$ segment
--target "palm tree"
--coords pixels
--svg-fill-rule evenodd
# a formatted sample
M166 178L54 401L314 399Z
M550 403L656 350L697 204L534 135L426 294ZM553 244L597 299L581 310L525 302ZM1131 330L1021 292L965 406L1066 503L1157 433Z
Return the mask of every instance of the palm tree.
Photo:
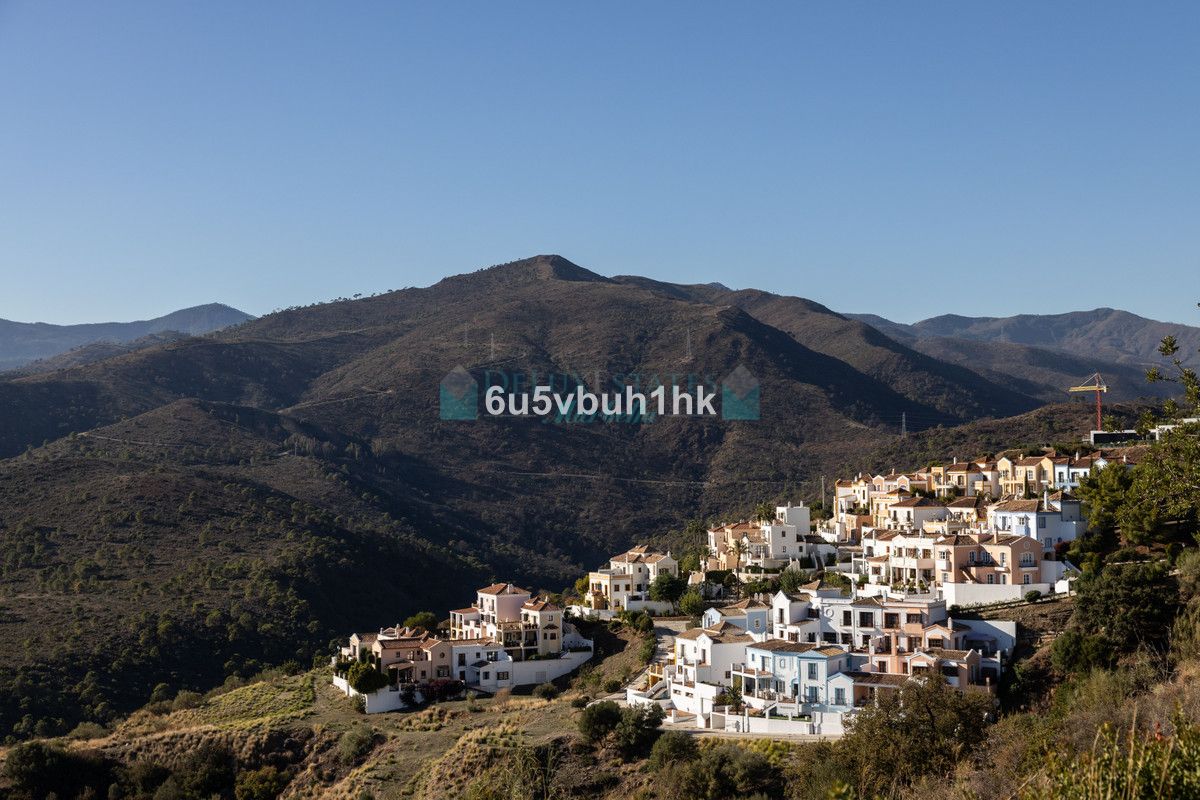
M770 503L764 501L758 504L755 509L756 519L763 522L772 521L775 517L775 512Z
M735 556L735 563L734 572L736 572L740 566L740 557L746 552L747 548L742 540L739 539L734 541L731 549Z

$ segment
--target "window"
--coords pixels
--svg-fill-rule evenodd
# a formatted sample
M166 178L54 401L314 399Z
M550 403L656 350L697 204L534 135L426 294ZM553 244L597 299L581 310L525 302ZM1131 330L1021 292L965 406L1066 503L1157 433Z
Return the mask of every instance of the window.
M1027 574L1023 576L1023 583L1028 586L1031 582L1031 576Z
M436 676L440 678L444 678L449 677L450 673L449 668L445 666L437 666Z
M844 631L841 635L841 643L848 645L852 644L852 634Z
M817 679L817 663L809 663L807 669L807 673L808 679L813 680Z
M859 627L874 627L874 615L870 612L859 612Z
M994 574L988 574L987 579L988 584L994 584L994 580L995 576Z
M482 680L486 681L490 679L490 672L486 671L485 670L482 674Z
M497 671L497 681L504 681L509 680L510 673L506 671Z
M1026 552L1021 554L1020 561L1020 566L1024 567L1034 566L1034 555L1030 552Z
M842 613L842 626L852 626L852 612L849 610L844 610Z
M834 703L837 705L845 705L845 688L836 688L834 696Z

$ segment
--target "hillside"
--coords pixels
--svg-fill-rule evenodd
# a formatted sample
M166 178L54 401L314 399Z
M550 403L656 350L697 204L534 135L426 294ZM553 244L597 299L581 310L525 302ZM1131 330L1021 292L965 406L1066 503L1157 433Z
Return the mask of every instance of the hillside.
M847 316L866 323L896 341L935 358L957 364L1044 400L1050 399L1085 376L1100 371L1110 387L1110 398L1117 401L1170 394L1163 386L1149 386L1144 379L1146 367L1163 363L1156 349L1164 336L1176 335L1184 361L1194 366L1200 363L1200 327L1160 322L1122 311L1106 308L1083 312L1048 315L1021 315L999 318L945 315L910 324L897 323L874 314L851 314Z
M179 310L163 316L144 321L58 325L43 323L26 323L0 319L0 372L20 367L36 360L49 358L83 346L95 343L124 344L156 334L172 332L188 335L200 335L241 323L252 317L226 305L213 303Z
M689 519L746 513L762 500L816 499L820 479L880 461L879 450L897 442L902 414L911 429L976 420L1037 404L977 375L893 344L872 329L796 298L735 298L724 287L675 287L603 277L553 255L447 278L433 286L279 312L205 337L173 341L0 385L0 646L17 655L0 664L0 735L58 731L86 718L105 720L145 699L156 683L198 689L291 657L303 663L335 633L393 623L418 610L458 607L476 586L499 577L554 591L629 543L681 529ZM742 364L761 382L761 421L666 417L647 424L584 422L561 424L507 417L443 422L438 413L438 382L459 364L480 380L552 375L558 389L582 380L597 389L624 375L646 382L695 379L711 386ZM1029 424L1049 441L1065 435L1086 417L1065 412ZM1007 423L995 422L992 438L963 434L978 447L1003 436Z

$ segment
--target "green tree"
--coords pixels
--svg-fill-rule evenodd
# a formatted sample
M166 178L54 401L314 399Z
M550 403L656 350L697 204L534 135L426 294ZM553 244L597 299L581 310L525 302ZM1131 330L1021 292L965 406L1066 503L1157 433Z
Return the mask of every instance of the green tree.
M694 737L681 731L666 731L660 735L653 745L648 763L651 769L658 771L672 764L685 763L695 760L699 755L699 750Z
M1164 651L1177 610L1179 595L1177 582L1163 563L1108 564L1101 572L1081 576L1076 582L1077 592L1071 626L1053 645L1052 656L1056 667L1066 670L1082 670L1098 666L1109 666L1121 655L1145 647L1158 652Z
M926 775L948 773L980 744L986 735L986 720L993 709L993 700L985 694L960 692L949 685L938 672L924 678L907 682L897 690L878 693L876 703L867 705L852 719L849 732L839 745L839 753L848 763L861 797L892 796L897 786L909 785Z
M581 713L577 724L580 732L586 740L593 743L602 740L617 727L621 720L621 709L615 702L606 700L595 703L586 707Z
M1184 531L1195 533L1200 515L1200 425L1188 424L1167 432L1151 448L1132 472L1126 502L1116 511L1122 535L1133 542L1145 542L1169 538ZM1124 470L1124 465L1117 463L1108 467Z
M800 587L809 581L809 574L801 570L788 568L783 570L780 574L779 579L779 588L786 593L794 593L798 591Z
M763 501L756 505L755 510L755 516L756 520L764 522L771 521L776 518L774 507L768 502Z
M707 750L702 758L675 765L662 773L659 782L668 797L674 800L724 800L748 797L781 797L783 788L782 775L762 753L730 744L722 744Z
M402 624L406 627L418 627L431 632L438 630L439 621L437 615L430 611L422 611L406 618Z
M690 590L681 596L678 602L678 606L681 613L687 616L694 617L698 617L702 615L705 609L704 602L699 593L694 590Z
M1116 462L1094 470L1080 481L1078 494L1083 503L1089 527L1094 532L1112 531L1118 523L1118 514L1128 498L1129 489L1133 479L1126 465L1122 463Z
M371 665L363 662L355 662L349 669L347 675L347 681L354 690L363 694L369 694L383 688L388 685L388 679Z
M619 721L613 731L615 745L620 753L626 758L645 755L657 737L665 714L661 706L656 703L632 705L621 710Z
M649 592L651 600L668 602L673 603L678 600L687 588L687 580L680 575L675 575L668 573L660 573L650 585Z

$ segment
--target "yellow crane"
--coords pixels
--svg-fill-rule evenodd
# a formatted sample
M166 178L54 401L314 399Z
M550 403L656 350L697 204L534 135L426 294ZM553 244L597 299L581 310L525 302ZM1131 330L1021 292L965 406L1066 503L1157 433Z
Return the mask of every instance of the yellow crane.
M1089 392L1095 392L1096 412L1096 425L1095 430L1102 430L1102 406L1101 395L1109 390L1102 377L1098 372L1086 379L1086 383L1068 388L1068 393Z

